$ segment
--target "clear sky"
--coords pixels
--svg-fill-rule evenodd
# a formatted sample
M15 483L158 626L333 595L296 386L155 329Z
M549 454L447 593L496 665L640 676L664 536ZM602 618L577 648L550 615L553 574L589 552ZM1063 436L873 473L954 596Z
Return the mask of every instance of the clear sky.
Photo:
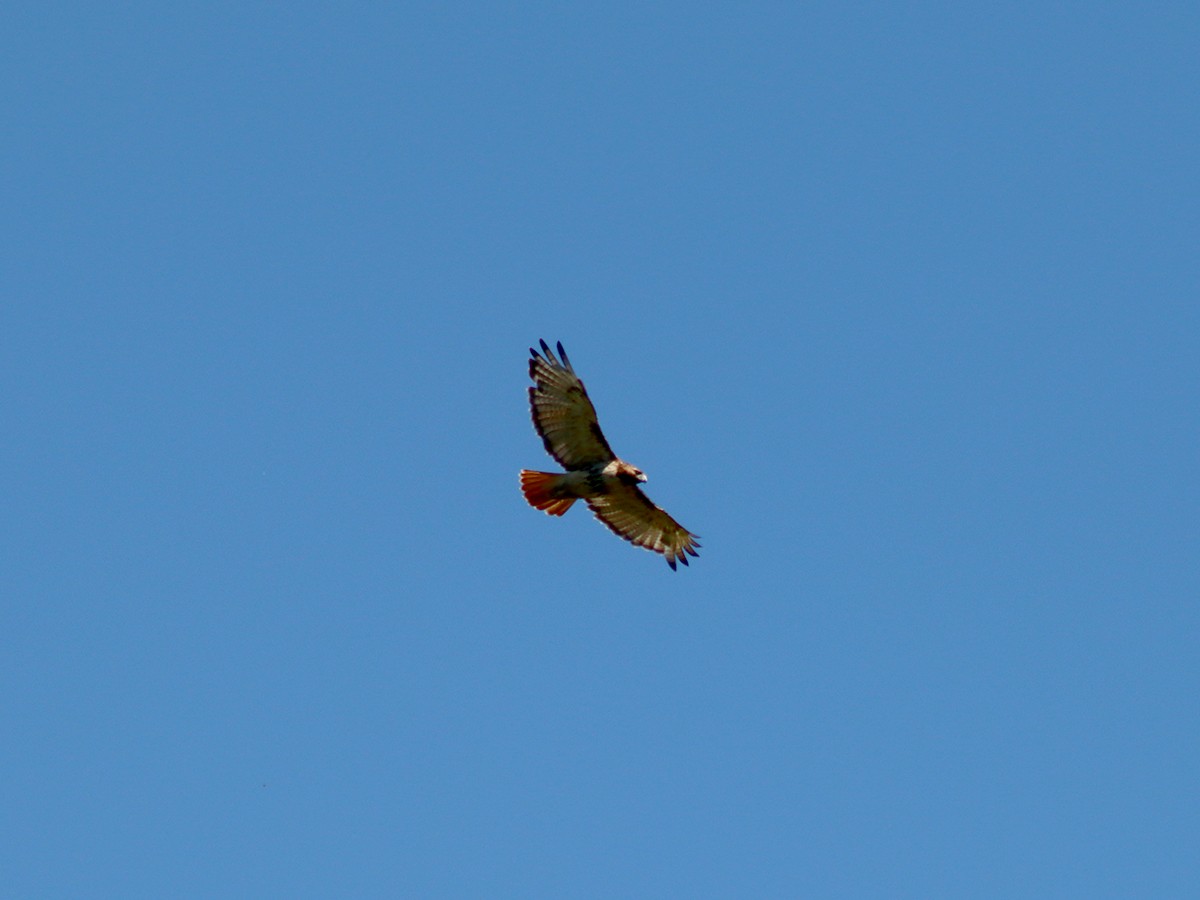
M1179 3L1035 3L40 3L7 12L1 33L0 522L0 890L21 897L1116 897L1200 896L1200 5ZM649 473L648 495L703 538L702 556L680 572L614 537L580 507L554 520L523 504L517 470L552 467L527 417L527 348L541 338L565 343L617 452Z

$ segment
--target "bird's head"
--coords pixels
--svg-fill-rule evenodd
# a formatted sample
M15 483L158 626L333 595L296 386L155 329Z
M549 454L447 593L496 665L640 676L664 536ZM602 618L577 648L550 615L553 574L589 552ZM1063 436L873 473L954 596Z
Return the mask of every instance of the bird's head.
M618 471L618 477L625 482L633 484L645 482L648 480L644 472L637 467L623 461L621 461Z

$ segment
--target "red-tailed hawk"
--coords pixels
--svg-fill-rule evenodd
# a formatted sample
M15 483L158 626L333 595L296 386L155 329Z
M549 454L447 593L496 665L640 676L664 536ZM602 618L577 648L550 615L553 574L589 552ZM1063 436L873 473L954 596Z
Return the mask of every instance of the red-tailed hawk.
M533 425L543 440L547 452L567 470L564 474L521 470L520 485L528 504L553 516L562 516L578 498L585 501L598 519L619 536L632 543L663 555L673 571L678 561L688 565L688 554L698 557L696 535L689 532L643 494L637 484L648 480L641 470L615 456L598 425L596 412L582 383L574 371L560 341L557 345L559 360L542 339L542 354L531 348L530 375L536 386L529 389Z

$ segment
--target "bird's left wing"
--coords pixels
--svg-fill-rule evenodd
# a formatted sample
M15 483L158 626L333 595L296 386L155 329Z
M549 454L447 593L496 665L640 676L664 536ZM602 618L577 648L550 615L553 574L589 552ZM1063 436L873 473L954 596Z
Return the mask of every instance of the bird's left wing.
M617 535L634 544L663 555L671 568L675 570L677 561L688 564L688 555L697 556L698 536L688 531L663 510L652 502L634 485L619 483L612 486L608 492L589 497L586 501L596 517Z

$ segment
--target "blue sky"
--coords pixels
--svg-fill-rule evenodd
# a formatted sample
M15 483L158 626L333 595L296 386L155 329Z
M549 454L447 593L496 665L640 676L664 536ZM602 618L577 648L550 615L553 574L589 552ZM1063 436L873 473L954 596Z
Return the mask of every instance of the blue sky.
M1030 897L1183 896L1200 891L1200 580L1198 576L1200 15L1195 4L327 4L60 4L10 11L2 35L0 380L3 384L0 659L2 879L12 896ZM528 422L526 349L541 338L565 343L617 452L649 473L648 494L704 539L702 556L680 572L616 539L581 508L556 521L522 503L516 471L551 466Z

